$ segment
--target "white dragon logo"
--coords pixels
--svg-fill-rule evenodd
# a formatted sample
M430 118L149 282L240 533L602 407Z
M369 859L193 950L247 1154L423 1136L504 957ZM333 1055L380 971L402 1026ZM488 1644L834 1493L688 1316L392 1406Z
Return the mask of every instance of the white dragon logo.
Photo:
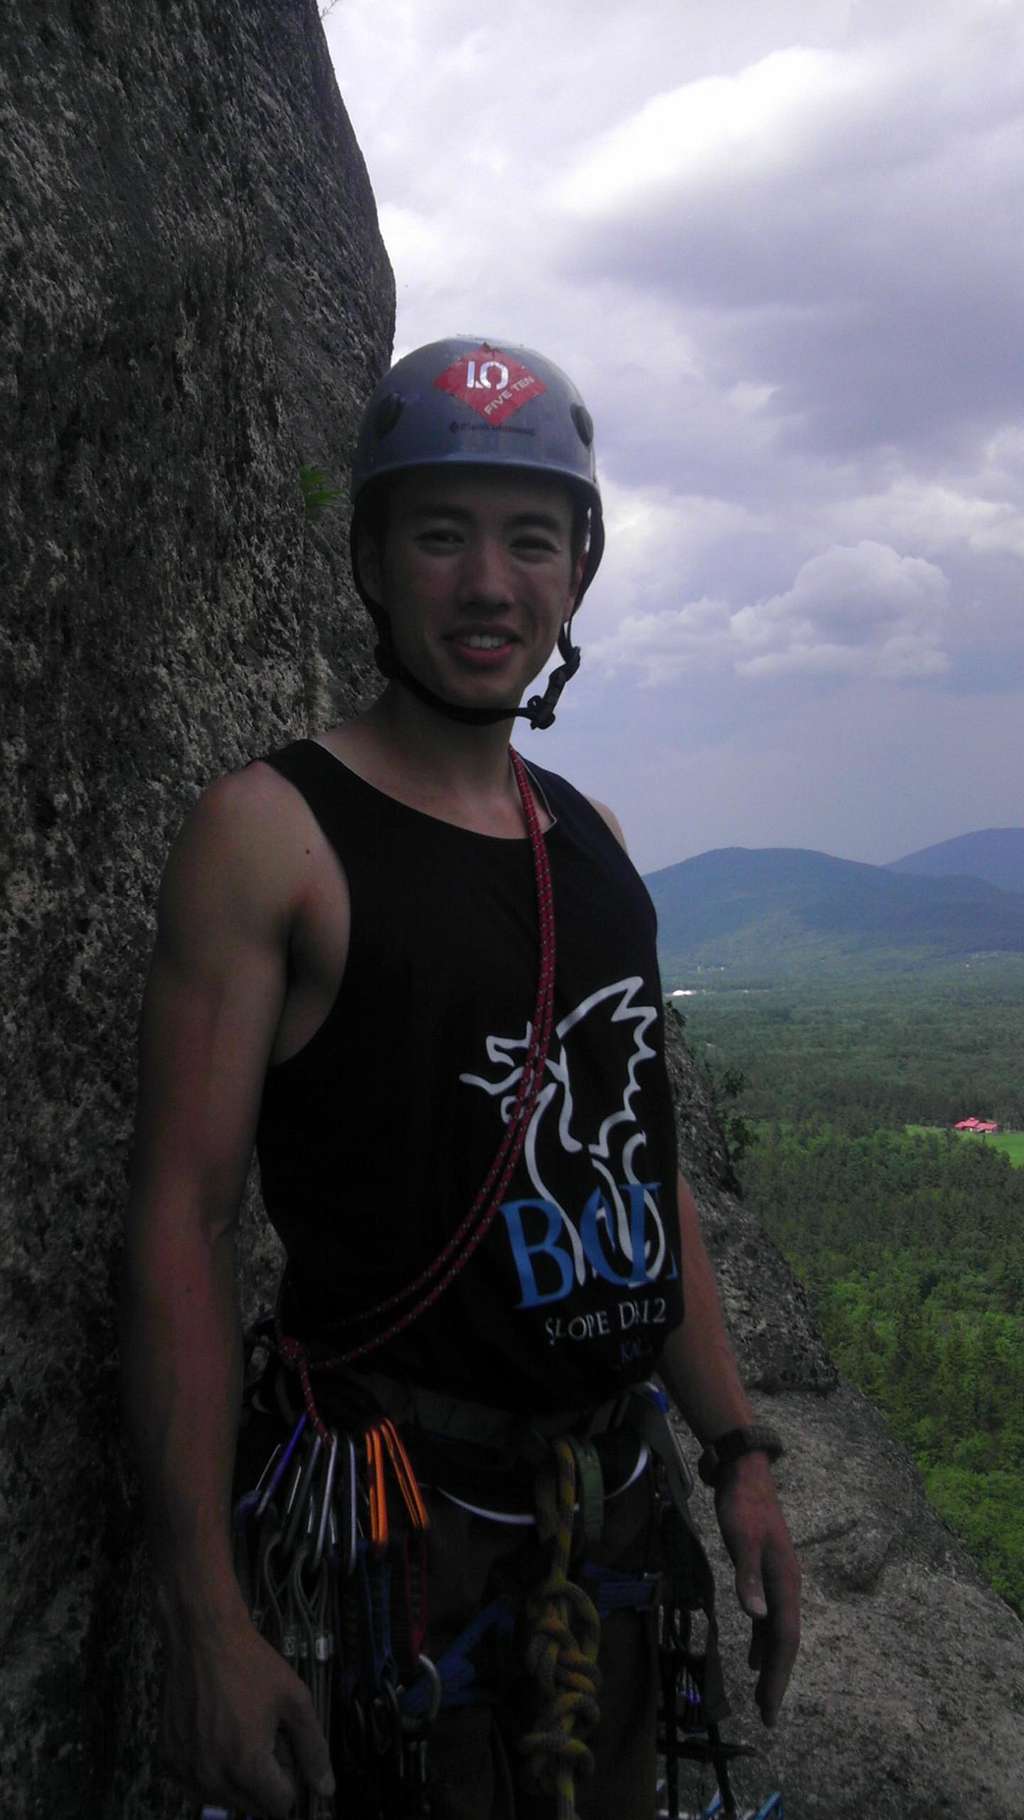
M633 1265L642 1262L647 1280L658 1278L667 1254L664 1228L654 1196L645 1189L644 1201L655 1237L646 1241L644 1260L634 1259L630 1211L618 1184L640 1185L635 1164L646 1143L646 1134L638 1125L633 1102L639 1090L638 1073L641 1063L656 1056L645 1037L658 1016L655 1007L635 1003L644 980L637 975L595 990L555 1026L546 1063L545 1078L529 1124L523 1155L529 1177L537 1196L557 1208L572 1254L576 1280L583 1284L589 1268L578 1230L543 1181L538 1158L540 1128L557 1098L557 1136L565 1153L580 1153L585 1148L604 1187L604 1220L622 1255ZM603 1119L595 1137L585 1144L574 1132L575 1107L567 1038L603 1006L612 1025L632 1025L632 1052L628 1059L621 1103ZM503 1072L495 1080L467 1072L459 1076L461 1083L479 1088L493 1098L499 1097L502 1123L509 1123L524 1059L533 1033L529 1019L523 1037L487 1036L487 1060ZM613 1166L613 1134L618 1156L618 1171ZM613 1233L608 1209L615 1220Z

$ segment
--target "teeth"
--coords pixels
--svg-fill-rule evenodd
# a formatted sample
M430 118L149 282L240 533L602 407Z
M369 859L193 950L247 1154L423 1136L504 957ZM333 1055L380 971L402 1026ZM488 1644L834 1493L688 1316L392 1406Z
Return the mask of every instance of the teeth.
M469 634L462 641L471 648L486 649L490 650L501 648L506 642L505 638L499 635L483 634Z

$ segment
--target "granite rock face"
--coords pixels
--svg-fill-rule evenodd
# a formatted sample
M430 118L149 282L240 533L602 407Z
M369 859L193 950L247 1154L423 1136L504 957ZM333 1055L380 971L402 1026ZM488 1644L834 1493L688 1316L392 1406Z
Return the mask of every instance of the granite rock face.
M749 1697L754 1678L745 1667L750 1632L733 1596L731 1566L718 1538L710 1495L698 1489L692 1505L716 1566L726 1677L735 1713L722 1730L763 1750L760 1760L736 1769L737 1790L751 1805L776 1787L784 1791L786 1814L802 1820L927 1820L967 1812L1024 1820L1024 1625L982 1581L971 1560L927 1504L919 1475L875 1408L836 1376L799 1285L758 1223L736 1198L725 1145L704 1076L688 1054L679 1024L670 1019L670 1066L676 1090L680 1161L695 1190L730 1329L760 1418L780 1430L789 1451L775 1470L803 1570L804 1639L791 1687L776 1731L766 1734Z
M7 434L0 452L0 659L5 709L0 745L5 971L0 1006L5 1084L0 1250L3 1266L0 1389L0 1806L5 1820L166 1820L193 1814L154 1762L155 1648L131 1477L118 1448L114 1309L133 1085L135 1024L160 866L181 814L208 778L353 708L374 687L364 624L347 584L342 514L303 517L301 467L343 475L360 403L388 358L394 296L364 169L334 86L313 0L52 0L10 0L0 17L0 134L8 172L0 199L0 392ZM925 1505L917 1477L877 1415L837 1379L801 1291L733 1190L724 1143L702 1077L676 1036L670 1054L684 1163L695 1185L736 1345L760 1406L790 1442L779 1473L806 1571L807 1638L785 1716L751 1788L784 1787L789 1815L927 1819L960 1809L1018 1820L1024 1816L1024 1633ZM743 1641L722 1563L722 1609L739 1732L755 1733L744 1695ZM243 1290L251 1305L272 1267L264 1226L247 1224Z
M0 16L0 256L0 588L2 592L0 768L5 945L1 1007L6 1094L0 1232L4 1276L0 1381L0 1503L4 1524L0 1610L0 1808L6 1818L157 1814L163 1797L148 1793L150 1644L133 1552L135 1528L118 1454L114 1314L140 985L151 937L156 879L182 813L208 779L345 712L373 687L362 613L348 585L342 510L306 519L299 471L307 464L343 476L362 402L389 358L394 287L362 158L339 98L313 0L10 0Z

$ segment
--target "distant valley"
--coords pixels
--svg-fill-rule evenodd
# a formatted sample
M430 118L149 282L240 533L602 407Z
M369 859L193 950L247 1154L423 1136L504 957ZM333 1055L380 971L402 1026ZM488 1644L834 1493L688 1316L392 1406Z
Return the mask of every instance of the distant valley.
M975 955L1024 955L1024 829L980 830L879 867L846 860L811 850L783 848L712 850L646 876L659 917L659 947L666 987L691 983L696 971L723 970L733 981L761 982L811 976L917 971Z
M709 851L648 879L660 915L664 985L686 992L673 1002L717 1100L723 1137L746 1203L801 1276L840 1370L881 1408L914 1456L936 1508L972 1549L991 1584L1024 1616L1024 1067L1024 830L986 830L906 856L888 866L867 866L811 851L778 849ZM996 1136L963 1136L953 1129L969 1115L1002 1127Z

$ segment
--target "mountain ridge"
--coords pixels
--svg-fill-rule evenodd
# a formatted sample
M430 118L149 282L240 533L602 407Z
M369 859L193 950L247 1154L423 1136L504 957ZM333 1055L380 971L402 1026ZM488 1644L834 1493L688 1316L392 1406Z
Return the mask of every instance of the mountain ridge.
M979 878L1004 890L1024 892L1024 828L1009 827L976 830L915 851L887 864L888 870L932 877L963 875Z
M957 873L933 877L833 856L814 849L729 847L711 850L644 876L659 918L659 945L666 973L697 965L782 974L825 966L890 967L920 966L978 953L1024 953L1024 892L1007 891L982 879Z

